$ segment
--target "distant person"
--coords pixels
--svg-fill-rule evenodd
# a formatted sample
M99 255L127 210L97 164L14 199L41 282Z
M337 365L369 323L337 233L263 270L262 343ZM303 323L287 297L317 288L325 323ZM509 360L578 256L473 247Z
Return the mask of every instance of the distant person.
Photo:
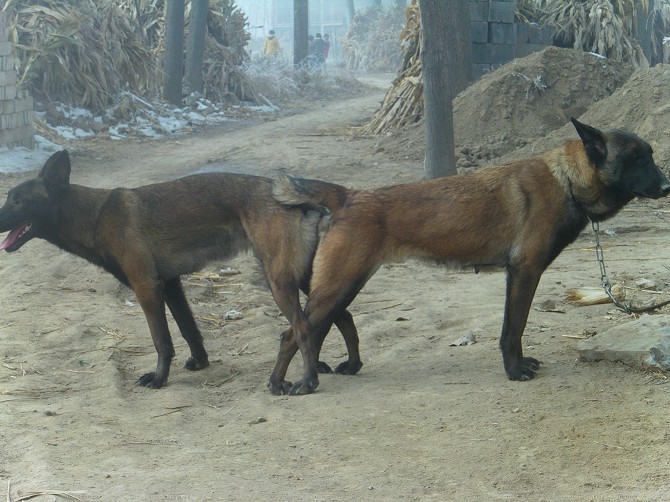
M321 34L317 33L314 38L314 41L311 46L310 57L311 61L316 65L325 63L324 52L324 41Z
M278 39L275 35L275 30L270 30L265 40L263 52L266 56L276 56L280 51L280 47Z
M323 52L324 58L324 62L328 57L331 44L329 34L324 34L323 36L324 48Z

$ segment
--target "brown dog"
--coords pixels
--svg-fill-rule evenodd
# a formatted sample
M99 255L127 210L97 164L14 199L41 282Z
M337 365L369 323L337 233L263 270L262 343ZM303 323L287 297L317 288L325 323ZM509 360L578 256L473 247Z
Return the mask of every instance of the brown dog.
M272 393L310 394L318 385L316 366L320 347L333 322L349 304L382 263L409 257L423 258L472 267L501 266L507 270L507 295L500 343L505 371L511 380L532 379L541 362L523 355L521 340L534 293L543 272L562 250L576 238L589 220L601 221L614 215L635 196L657 198L670 194L670 182L654 163L650 145L635 135L621 130L603 132L572 119L581 140L570 141L561 147L530 159L481 170L471 174L365 191L347 190L340 187L318 192L309 180L286 179L274 189L277 200L289 206L309 203L326 205L332 212L332 225L319 246L315 257L311 291L305 309L308 323L294 323L295 337L285 333L269 386ZM299 347L304 361L304 380L294 386L284 380L289 363Z
M200 269L210 260L227 258L245 250L253 250L259 258L275 299L282 312L292 324L305 322L299 299L299 289L307 290L312 262L318 240L323 208L283 207L272 198L272 180L261 177L222 173L194 175L173 181L130 189L99 189L70 184L70 163L68 151L60 151L49 158L38 176L13 188L0 212L0 232L11 231L0 247L8 252L16 251L32 238L42 238L105 269L134 291L145 314L158 355L156 371L140 376L137 384L158 389L166 383L174 350L168 327L165 309L166 303L192 353L184 366L189 370L199 370L209 365L202 338L183 291L180 276ZM346 312L336 320L355 361L359 361L357 335L350 315ZM338 190L336 185L314 182L329 190Z

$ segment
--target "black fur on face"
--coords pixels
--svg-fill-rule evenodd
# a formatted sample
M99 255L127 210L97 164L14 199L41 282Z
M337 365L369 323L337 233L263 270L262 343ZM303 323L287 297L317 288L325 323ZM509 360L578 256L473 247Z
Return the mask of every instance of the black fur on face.
M60 198L69 185L70 164L68 152L64 150L52 155L47 161L37 177L22 183L10 190L5 204L0 210L0 232L9 232L8 236L0 243L0 249L9 252L13 252L19 249L32 238L44 236L55 224L54 219L59 203Z

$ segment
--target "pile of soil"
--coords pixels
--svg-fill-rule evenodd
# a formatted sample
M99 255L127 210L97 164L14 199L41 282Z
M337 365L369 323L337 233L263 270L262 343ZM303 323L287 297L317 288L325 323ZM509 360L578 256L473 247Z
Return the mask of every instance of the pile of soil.
M637 70L626 83L609 97L594 104L578 119L601 129L623 129L634 132L652 145L656 163L665 170L670 166L670 145L667 140L667 132L670 128L670 65L658 65L652 68ZM567 139L577 138L571 123L535 141L504 158L520 158L558 146Z
M631 65L613 61L577 50L550 47L524 58L516 59L484 76L460 94L454 101L454 129L459 171L465 171L480 166L515 150L544 136L569 122L570 117L579 117L594 103L609 96L626 82L634 71ZM422 159L425 151L423 129L423 123L419 123L383 140L386 148L393 148L414 160Z

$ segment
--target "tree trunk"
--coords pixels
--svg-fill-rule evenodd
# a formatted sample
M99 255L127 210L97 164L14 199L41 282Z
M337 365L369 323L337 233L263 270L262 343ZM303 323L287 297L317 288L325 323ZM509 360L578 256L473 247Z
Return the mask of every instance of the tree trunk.
M192 0L191 7L191 16L189 26L186 60L186 78L189 93L196 92L203 93L203 64L204 58L205 38L207 27L208 5L208 0Z
M421 57L424 86L426 153L425 163L426 177L431 178L457 174L455 155L453 120L453 98L466 87L470 79L471 44L468 0L453 0L449 2L437 2L433 0L419 0L422 28L423 32Z
M165 47L165 59L163 89L163 96L165 100L177 106L182 104L183 53L184 27L184 0L168 0L166 4L166 24Z
M350 24L355 14L355 9L354 0L347 0L347 6L349 17Z
M294 6L294 64L296 67L302 65L306 60L308 55L309 17L308 0L294 0L293 4Z

